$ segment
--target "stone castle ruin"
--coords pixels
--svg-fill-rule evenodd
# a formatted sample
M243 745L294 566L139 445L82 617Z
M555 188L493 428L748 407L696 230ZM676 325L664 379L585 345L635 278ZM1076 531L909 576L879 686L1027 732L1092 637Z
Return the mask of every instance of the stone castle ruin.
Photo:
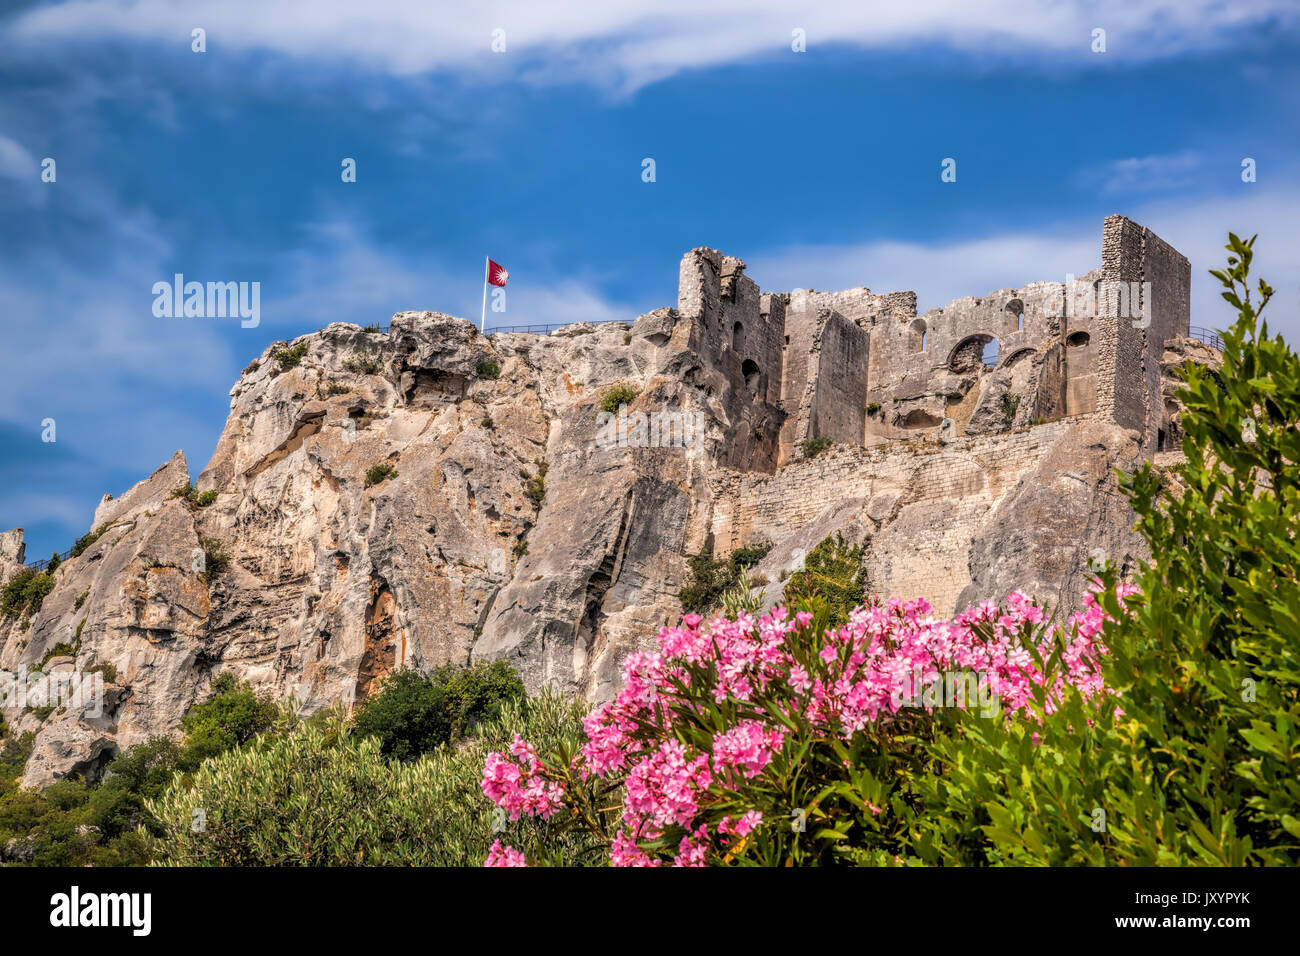
M707 249L692 250L682 260L678 312L698 322L692 346L702 355L714 355L757 401L765 402L782 422L777 436L766 432L738 455L759 467L778 467L790 461L801 441L818 438L867 446L920 438L994 435L1041 422L1089 416L1140 431L1145 453L1163 450L1169 422L1161 391L1160 361L1165 341L1190 334L1190 268L1188 260L1147 228L1118 215L1105 219L1100 267L1070 282L1043 281L956 300L917 316L915 292L874 293L865 287L836 292L761 293L741 260Z
M1179 429L1172 368L1188 359L1213 363L1216 355L1190 338L1188 261L1144 226L1115 215L1105 220L1100 267L1070 283L1045 281L958 300L918 316L914 292L761 292L739 259L696 248L681 260L678 303L627 322L569 325L546 334L480 333L473 322L436 312L398 312L387 332L342 322L266 349L231 389L228 422L208 465L194 477L182 452L121 496L105 495L78 553L58 566L40 608L0 620L0 674L90 672L107 675L102 707L31 707L19 699L0 700L8 725L37 739L23 782L37 787L72 772L94 777L117 750L176 728L180 716L226 671L310 711L363 697L393 670L504 657L534 692L545 684L596 701L615 693L626 653L651 646L659 626L677 620L692 555L771 543L754 574L770 607L811 548L833 533L859 544L869 593L928 600L941 616L1019 588L1060 615L1080 606L1097 552L1124 569L1143 556L1116 473L1177 452ZM609 441L609 399L617 395L628 421L690 423L691 440ZM0 579L23 568L22 531L0 533Z

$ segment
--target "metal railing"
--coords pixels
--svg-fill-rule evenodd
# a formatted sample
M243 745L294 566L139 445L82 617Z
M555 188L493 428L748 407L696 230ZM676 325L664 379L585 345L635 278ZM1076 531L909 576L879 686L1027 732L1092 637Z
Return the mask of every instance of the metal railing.
M519 325L494 327L486 330L485 335L490 336L500 332L511 333L547 333L579 323L573 322L565 322L563 323ZM364 327L372 331L376 329L383 334L389 334L392 324L388 325L370 326ZM631 325L627 320L617 319L606 319L608 320L592 321L591 324L606 324L617 322Z
M1194 326L1189 328L1189 337L1195 339L1220 351L1223 351L1224 345L1220 332L1217 330Z
M38 571L42 571L46 569L52 559L47 558L31 562L26 563L26 568ZM69 560L72 556L72 549L70 549L58 555L60 564Z

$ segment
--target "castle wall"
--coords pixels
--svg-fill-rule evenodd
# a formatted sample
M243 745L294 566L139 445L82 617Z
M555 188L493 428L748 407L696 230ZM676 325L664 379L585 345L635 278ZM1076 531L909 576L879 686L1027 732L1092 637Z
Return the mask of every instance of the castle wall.
M678 311L688 330L686 347L704 360L705 391L724 404L728 426L720 458L726 466L769 471L776 469L779 436L782 357L785 317L783 304L760 294L758 285L744 274L745 262L712 249L698 248L684 255L679 270Z
M1117 316L1108 326L1099 357L1097 398L1099 410L1120 424L1139 430L1144 436L1144 451L1154 451L1165 413L1161 396L1160 361L1165 341L1188 333L1190 318L1190 265L1185 257L1149 229L1122 216L1107 216L1103 227L1102 283L1150 283L1150 289L1143 291L1140 309L1129 310L1142 316L1142 322L1129 315Z
M796 445L808 438L826 437L838 442L861 444L865 428L866 378L868 355L868 332L830 308L811 306L809 294L795 292L786 313L784 362L781 403L787 417L782 428L780 460L784 462L790 458Z
M914 292L877 294L864 287L832 292L802 291L764 295L744 273L744 262L709 249L693 250L683 259L678 311L692 319L691 347L715 364L736 394L768 407L767 415L736 406L752 435L737 433L728 462L768 470L792 459L798 443L821 435L846 444L884 442L937 431L948 418L954 435L991 434L1045 419L1093 415L1142 432L1147 450L1154 450L1163 421L1159 357L1165 340L1187 332L1191 274L1186 259L1148 229L1118 215L1105 220L1101 267L1071 283L1044 281L954 300L918 317ZM1150 283L1117 315L1114 285ZM995 343L997 357L987 367L981 358ZM1148 314L1151 327L1133 320Z
M837 442L861 443L865 427L866 387L866 371L868 360L868 335L865 331L836 312L831 312L821 325L817 353L817 372L814 382L814 393L810 414L809 436L814 437L827 437Z

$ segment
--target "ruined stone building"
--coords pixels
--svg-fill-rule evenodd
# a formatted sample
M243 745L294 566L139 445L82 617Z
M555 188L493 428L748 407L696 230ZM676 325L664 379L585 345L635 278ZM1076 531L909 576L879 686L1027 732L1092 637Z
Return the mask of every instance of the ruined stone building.
M392 670L504 657L534 691L546 684L594 700L614 693L627 652L652 645L658 627L677 618L690 556L772 542L756 574L770 606L810 549L833 532L864 545L863 570L871 593L929 600L940 616L1018 588L1062 614L1080 605L1096 551L1125 568L1143 555L1115 475L1178 446L1170 367L1186 359L1213 360L1188 334L1189 263L1150 230L1116 215L1105 221L1097 270L957 300L918 316L914 292L762 292L739 259L703 248L681 260L678 303L627 322L570 325L546 334L480 334L473 322L435 312L398 312L386 334L343 322L267 349L231 388L229 419L209 463L194 477L181 453L120 497L105 495L95 513L93 541L53 572L53 588L30 619L0 620L0 675L113 667L103 709L5 707L5 720L38 741L23 782L39 786L72 771L94 776L116 750L175 729L180 717L224 671L312 710L363 696ZM604 404L617 385L631 416L678 412L702 423L702 440L685 447L626 447L597 440ZM0 577L8 578L25 560L21 530L0 534ZM172 492L190 483L216 500L203 507ZM297 362L278 358L292 343Z
M1033 423L1088 416L1138 430L1148 453L1162 447L1167 415L1160 389L1160 363L1165 341L1189 334L1190 268L1187 259L1145 227L1118 215L1105 219L1100 267L1072 281L1044 281L957 300L917 316L915 292L874 293L865 287L836 292L761 293L740 260L705 248L691 251L682 261L678 312L700 319L694 349L717 357L751 394L777 409L782 422L774 449L772 434L758 435L736 458L760 466L790 462L797 444L817 437L868 446L929 436L990 435Z

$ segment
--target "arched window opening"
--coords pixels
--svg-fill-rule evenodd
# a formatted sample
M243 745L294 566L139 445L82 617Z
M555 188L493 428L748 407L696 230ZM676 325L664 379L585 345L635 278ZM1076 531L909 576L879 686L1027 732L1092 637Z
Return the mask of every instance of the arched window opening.
M1015 322L1015 331L1023 330L1024 324L1024 306L1023 301L1018 298L1013 298L1005 305L1005 310Z
M742 374L744 375L745 385L751 396L757 396L761 377L758 365L752 359L746 359L742 365Z
M1009 356L1003 364L1003 369L1008 369L1013 367L1034 354L1034 350L1030 348L1022 348Z
M1071 348L1079 348L1088 346L1090 342L1090 334L1084 331L1079 331L1070 335L1067 340L1067 345Z
M928 331L926 323L921 320L917 320L912 323L910 327L912 335L912 351L915 353L925 351L927 342Z
M981 368L996 364L998 353L998 342L994 336L987 334L977 334L963 338L953 350L948 361L950 370L956 373L969 373L977 371Z
M738 321L734 323L732 331L732 348L737 351L741 351L743 347L743 324Z

